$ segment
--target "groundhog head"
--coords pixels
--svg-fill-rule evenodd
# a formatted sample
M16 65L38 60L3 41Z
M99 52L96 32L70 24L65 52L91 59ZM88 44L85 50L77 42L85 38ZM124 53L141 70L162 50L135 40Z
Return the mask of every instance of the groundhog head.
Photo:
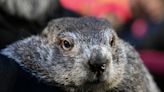
M120 83L123 77L124 70L124 66L126 63L126 59L125 61L126 56L124 53L123 46L119 43L121 42L117 36L115 32L107 21L103 19L99 19L91 17L85 17L81 18L64 18L58 19L51 21L42 33L36 36L33 36L17 42L9 46L1 52L6 55L10 58L15 59L16 62L26 70L38 78L52 84L52 85L61 87L69 91L86 92L97 89L98 91L107 90L116 86Z

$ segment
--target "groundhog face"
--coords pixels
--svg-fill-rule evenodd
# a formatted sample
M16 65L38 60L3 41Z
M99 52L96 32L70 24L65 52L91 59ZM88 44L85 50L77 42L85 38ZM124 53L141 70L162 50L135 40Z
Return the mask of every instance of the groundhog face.
M66 86L66 88L70 87L71 88L81 88L88 89L89 87L94 88L96 88L92 86L96 86L98 88L109 89L109 87L111 87L115 86L122 80L122 76L124 69L124 65L126 62L125 57L122 46L119 43L119 39L113 29L109 26L107 26L106 22L103 20L90 19L84 18L85 22L83 22L83 20L78 19L74 20L70 19L54 21L50 24L49 23L49 27L45 29L42 35L48 42L50 46L53 50L55 56L52 58L51 63L52 61L52 66L50 66L50 71L53 77L54 77L54 81L65 86ZM66 23L64 22L67 21Z
M16 62L26 70L41 80L52 83L52 85L62 87L69 91L76 90L76 92L81 92L78 90L83 90L82 92L87 92L96 88L98 91L96 92L100 92L103 90L107 90L115 86L122 80L124 71L124 66L126 63L124 49L120 42L121 42L114 31L110 26L108 22L102 19L98 19L90 17L86 17L82 18L65 18L54 20L50 23L40 35L30 37L24 40L16 42L5 49L1 52L11 58L15 59Z

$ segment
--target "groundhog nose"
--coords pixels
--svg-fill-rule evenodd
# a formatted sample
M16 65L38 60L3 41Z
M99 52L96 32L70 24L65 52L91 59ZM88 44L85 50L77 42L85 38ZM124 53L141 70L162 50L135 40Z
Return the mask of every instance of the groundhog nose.
M89 61L89 66L92 72L104 72L105 68L106 70L106 66L108 62L108 61L107 57L104 55L103 54L100 50L96 51L93 52Z
M89 64L90 70L95 73L97 72L101 73L105 71L104 70L106 69L106 64L100 64L102 65L98 64Z

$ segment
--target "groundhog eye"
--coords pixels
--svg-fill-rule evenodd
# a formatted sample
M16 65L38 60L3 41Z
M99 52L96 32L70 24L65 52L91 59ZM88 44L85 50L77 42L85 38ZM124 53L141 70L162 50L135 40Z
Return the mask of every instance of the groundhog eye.
M109 43L112 47L114 44L114 40L115 40L113 36Z
M73 46L73 44L67 40L63 40L61 46L64 50L71 50Z

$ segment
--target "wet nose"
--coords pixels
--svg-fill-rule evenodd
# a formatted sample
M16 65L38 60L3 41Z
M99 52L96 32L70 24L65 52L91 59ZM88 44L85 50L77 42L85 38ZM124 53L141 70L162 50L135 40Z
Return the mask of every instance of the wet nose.
M104 72L104 71L106 68L106 66L109 61L106 56L105 54L104 56L101 50L95 50L97 51L93 51L91 55L91 57L89 61L89 66L91 71L94 72Z

